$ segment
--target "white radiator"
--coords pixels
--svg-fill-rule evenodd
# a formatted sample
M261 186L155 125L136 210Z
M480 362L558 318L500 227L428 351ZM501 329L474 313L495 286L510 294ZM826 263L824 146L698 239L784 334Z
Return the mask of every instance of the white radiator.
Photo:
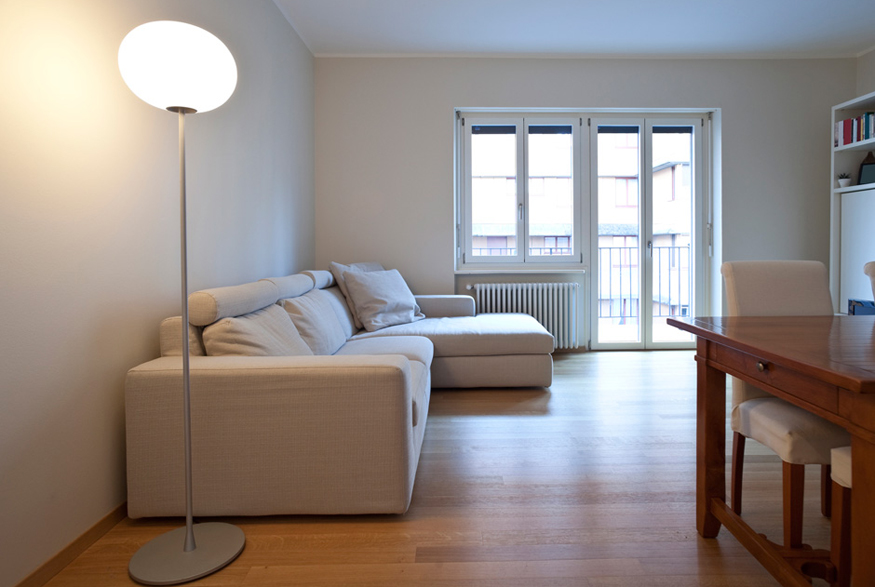
M578 283L479 283L468 287L475 290L475 299L478 313L525 313L531 315L543 325L554 337L556 348L579 348L579 316L580 300Z

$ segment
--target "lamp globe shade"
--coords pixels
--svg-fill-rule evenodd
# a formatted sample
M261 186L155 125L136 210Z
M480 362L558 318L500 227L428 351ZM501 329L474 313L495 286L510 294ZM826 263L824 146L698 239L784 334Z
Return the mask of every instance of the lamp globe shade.
M211 33L194 25L173 21L154 21L139 26L129 32L120 45L118 58L120 71L123 79L132 92L145 102L158 108L170 110L189 109L202 113L215 109L225 103L235 90L237 81L237 70L234 58L224 43Z

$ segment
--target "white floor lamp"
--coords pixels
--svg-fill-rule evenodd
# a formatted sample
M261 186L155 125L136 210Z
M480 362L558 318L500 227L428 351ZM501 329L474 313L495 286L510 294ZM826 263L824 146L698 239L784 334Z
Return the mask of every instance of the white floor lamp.
M157 21L144 24L132 30L121 43L118 60L122 77L133 93L152 106L178 113L180 184L183 375L186 512L186 525L155 538L135 553L129 564L129 573L134 580L148 585L171 585L191 581L210 574L226 566L242 552L246 537L239 527L223 523L193 524L192 503L192 484L187 264L185 154L184 123L185 115L212 110L224 104L236 89L237 75L236 64L229 50L217 37L199 27L175 21Z

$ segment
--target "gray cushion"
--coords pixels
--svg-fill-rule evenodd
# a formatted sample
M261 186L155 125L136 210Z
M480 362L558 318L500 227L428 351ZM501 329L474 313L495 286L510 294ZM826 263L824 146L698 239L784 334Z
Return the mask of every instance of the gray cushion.
M282 356L313 355L312 351L300 336L286 311L273 304L264 309L241 316L224 318L204 329L203 338L207 354L211 356L232 355L255 356Z
M334 278L336 283L343 295L352 313L355 326L357 330L362 328L362 324L356 316L353 303L350 297L344 277L345 272L360 272L379 271L384 269L379 263L373 262L363 262L346 265L334 262L330 262L330 271Z
M353 314L346 301L339 287L335 286L322 290L335 311L338 320L343 330L346 339L350 338L358 329L355 325L355 320Z
M389 327L375 332L363 332L353 336L352 340L383 336L425 336L434 343L435 357L452 356L469 356L531 354L548 354L553 352L553 336L531 316L524 314L482 314L472 317L430 318L408 324Z
M410 323L424 318L414 297L398 270L357 272L348 271L343 273L350 298L352 299L354 312L365 329L370 332L394 325Z
M332 355L346 342L347 337L340 323L330 300L330 294L326 294L323 290L314 289L302 296L282 300L283 307L288 313L297 330L314 354L319 355Z

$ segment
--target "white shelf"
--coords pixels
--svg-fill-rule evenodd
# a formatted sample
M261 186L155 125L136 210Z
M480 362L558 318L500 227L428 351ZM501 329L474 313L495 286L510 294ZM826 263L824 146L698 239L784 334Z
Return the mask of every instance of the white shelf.
M834 147L833 151L837 153L849 151L864 151L875 150L875 138L872 138L862 141L853 142L845 145Z
M842 194L860 191L871 190L875 189L875 183L867 183L869 184L858 185L854 185L842 188L837 188L833 190L835 194Z
M836 111L849 110L857 110L869 108L875 106L875 92L874 92L858 97L835 106L833 109Z

